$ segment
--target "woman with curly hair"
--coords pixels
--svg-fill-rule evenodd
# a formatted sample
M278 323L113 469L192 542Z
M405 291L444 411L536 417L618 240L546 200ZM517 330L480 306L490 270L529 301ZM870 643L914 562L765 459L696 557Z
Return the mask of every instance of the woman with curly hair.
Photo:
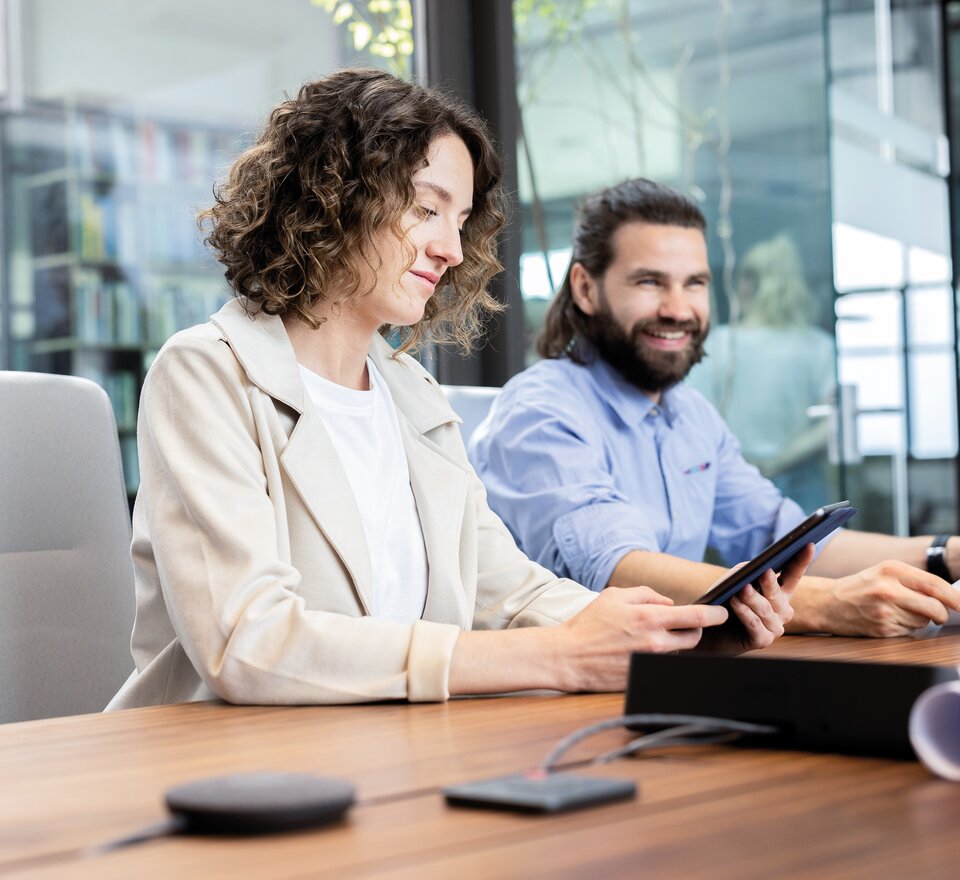
M513 689L610 690L624 687L630 650L684 650L702 643L702 628L724 623L725 609L700 606L676 607L644 586L595 594L528 561L486 504L484 490L467 462L456 419L435 380L405 351L424 341L454 341L467 348L497 305L485 288L498 269L494 241L504 222L499 161L480 120L460 102L378 71L343 71L309 84L274 110L258 142L236 161L210 209L200 216L236 296L205 324L177 333L159 352L142 390L138 440L142 481L134 512L133 546L138 604L131 646L137 668L109 708L215 698L241 703L341 703L394 698L421 701ZM789 571L782 589L768 576L762 612L743 616L748 647L767 644L781 632L790 612L785 599L802 568ZM718 629L711 641L743 647L744 639ZM399 351L383 337L400 332Z

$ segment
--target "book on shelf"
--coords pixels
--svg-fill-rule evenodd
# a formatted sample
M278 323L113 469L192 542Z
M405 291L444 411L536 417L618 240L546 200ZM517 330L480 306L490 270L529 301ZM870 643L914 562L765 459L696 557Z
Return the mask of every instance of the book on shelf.
M136 161L136 129L132 122L122 117L94 111L78 111L73 116L71 125L73 154L75 158L75 166L81 177L105 180L134 181L138 173Z
M112 191L101 192L94 188L82 187L79 196L78 250L82 259L92 261L111 261L132 264L136 259L135 233L136 229L136 211L128 193L119 193Z
M143 295L145 305L144 320L145 339L150 344L158 346L180 329L204 322L226 302L230 295L221 280L199 278L193 279L157 277L145 279Z
M66 181L61 180L30 188L28 202L31 252L34 257L41 257L61 254L70 250L70 238L71 216Z

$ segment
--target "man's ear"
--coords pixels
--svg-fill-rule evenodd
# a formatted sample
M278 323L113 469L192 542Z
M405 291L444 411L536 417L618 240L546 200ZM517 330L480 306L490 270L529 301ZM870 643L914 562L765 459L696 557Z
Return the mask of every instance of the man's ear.
M600 305L599 285L582 264L574 261L570 269L570 285L573 301L583 313L589 316L593 316L599 311Z

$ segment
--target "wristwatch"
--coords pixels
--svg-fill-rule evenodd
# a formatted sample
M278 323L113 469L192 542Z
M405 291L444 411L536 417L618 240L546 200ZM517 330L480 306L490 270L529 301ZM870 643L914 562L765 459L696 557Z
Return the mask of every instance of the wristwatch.
M936 536L926 552L926 567L927 571L949 582L953 582L946 560L946 545L951 536L946 534Z

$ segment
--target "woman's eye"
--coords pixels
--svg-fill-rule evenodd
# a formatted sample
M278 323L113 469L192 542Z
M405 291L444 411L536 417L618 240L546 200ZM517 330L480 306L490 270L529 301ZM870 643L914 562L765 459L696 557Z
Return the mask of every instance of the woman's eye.
M419 211L422 217L425 218L437 216L437 212L430 208L422 205L418 207Z

